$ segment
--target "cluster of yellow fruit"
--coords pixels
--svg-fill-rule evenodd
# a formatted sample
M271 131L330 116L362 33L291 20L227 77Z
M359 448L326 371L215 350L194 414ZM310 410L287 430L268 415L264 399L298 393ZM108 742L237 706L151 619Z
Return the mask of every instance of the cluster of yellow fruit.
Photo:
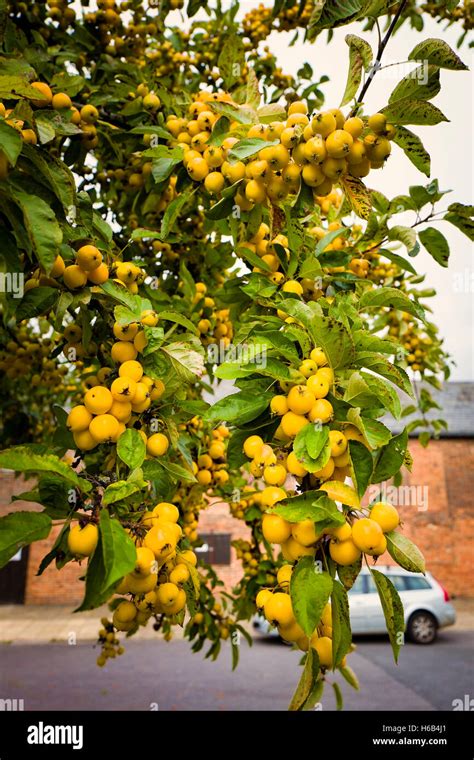
M398 526L400 521L398 512L393 505L383 502L377 502L371 507L369 517L362 517L351 522L347 521L339 527L330 531L331 539L329 545L330 557L339 565L345 566L350 565L358 561L362 553L377 557L384 553L387 547L385 534L393 530Z
M463 4L459 3L454 7L445 3L444 1L436 0L433 2L427 2L422 4L421 8L435 18L445 19L452 23L462 21L463 27L466 31L474 28L474 6L471 0L463 0Z
M401 272L400 268L395 264L389 260L383 261L382 256L376 249L367 251L364 255L369 264L366 277L377 284L380 284L390 279L395 279L400 276Z
M98 637L98 642L101 647L101 653L97 658L96 662L99 667L104 667L108 659L112 659L123 654L125 650L116 636L113 623L106 616L101 619L101 624L103 627L99 630Z
M285 5L279 10L276 20L273 16L273 9L261 3L255 8L246 13L242 22L245 35L255 44L267 38L273 30L280 31L289 31L301 27L305 28L308 24L314 8L314 4L313 0L306 0L301 8L301 3L296 2L291 6Z
M331 604L327 603L323 610L320 621L309 638L298 623L295 617L289 592L289 588L292 572L292 566L287 564L280 567L277 574L277 582L278 586L272 589L263 589L257 594L256 601L257 608L261 610L269 623L278 627L279 634L285 641L295 644L300 650L307 651L311 647L318 653L319 663L322 668L331 668L333 656L332 647L332 609ZM341 665L345 666L347 658L343 658Z
M365 121L357 116L346 118L340 109L334 109L308 116L308 105L300 100L290 104L286 120L262 124L254 124L248 128L246 139L257 138L275 143L259 150L244 160L234 160L232 149L240 140L231 134L225 138L220 146L208 144L220 115L212 110L212 101L233 103L228 93L213 94L203 91L189 107L190 119L178 118L175 114L167 118L166 126L184 152L183 161L190 177L197 182L203 182L206 189L211 195L219 195L226 185L242 181L234 199L243 211L268 201L280 201L299 191L302 182L313 189L314 196L319 198L327 196L333 191L333 184L347 174L360 178L368 175L371 169L382 168L391 151L391 141L397 131L387 120L383 113L376 113ZM239 128L239 124L231 123L230 132Z
M60 365L57 358L51 358L51 353L55 346L54 338L36 334L28 325L24 325L6 342L4 347L0 352L0 372L5 373L6 377L13 380L23 377L28 378L29 385L36 387L42 385L55 392L62 390L62 384L68 371L65 365Z
M207 619L211 618L212 622L208 625L205 617L202 612L197 612L189 622L190 626L199 626L201 635L212 631L214 634L216 627L220 639L227 640L230 635L230 629L236 621L233 618L225 613L222 606L219 602L215 601L212 607L207 610Z
M83 403L72 408L67 420L67 426L72 432L77 448L83 451L91 450L101 443L116 443L128 425L136 428L137 418L132 415L139 415L148 410L152 403L160 399L165 390L163 381L145 376L142 365L135 359L137 351L133 344L133 336L139 335L138 324L124 326L117 323L114 326L114 335L120 339L112 346L111 355L113 360L120 364L117 377L111 384L110 389L103 384L112 373L111 369L107 367L100 368L96 375L88 378L87 382L89 387L84 396ZM153 433L148 437L142 428L139 433L143 439L149 456L163 456L169 448L169 441L166 435L160 432Z
M342 191L336 188L331 191L327 196L316 196L315 199L318 206L320 207L322 215L327 216L329 215L332 209L338 210L341 205L343 196Z
M247 485L242 489L244 493L246 492L251 492L251 495L245 496L241 494L239 499L235 501L230 501L229 506L231 515L237 519L243 520L248 509L254 506L260 506L260 500L258 494L253 493L254 489L249 485Z
M52 276L58 276L62 275L64 283L69 289L75 289L85 287L88 282L95 286L103 283L109 279L109 269L106 263L104 263L102 254L96 246L88 244L78 249L76 255L75 264L65 266L62 256L58 256L53 268Z
M233 326L229 316L231 311L228 308L216 309L215 300L207 294L207 286L202 282L196 282L195 287L196 292L194 296L193 303L199 307L194 313L198 319L197 326L203 346L220 343L225 346L229 345L233 336Z
M196 479L201 486L207 487L212 485L217 486L224 486L229 480L229 474L227 470L226 456L227 444L227 440L230 434L226 426L222 425L212 431L211 437L204 436L202 442L203 448L197 459L197 464L194 464L194 468Z
M68 7L68 0L47 0L48 11L47 16L51 19L59 24L61 28L66 28L71 24L73 24L76 18L76 14L73 8Z
M96 356L97 352L97 344L90 340L87 351L82 342L82 328L78 325L74 323L70 323L63 329L62 337L64 341L63 350L63 354L68 361L75 364L76 369L82 369L84 366L83 358ZM86 389L92 386L85 385ZM93 383L97 384L94 379Z
M31 87L37 90L42 97L29 101L38 108L52 108L55 110L70 112L70 121L81 129L82 133L81 138L88 148L95 148L98 144L97 130L95 124L99 118L99 113L96 107L91 104L83 105L80 110L74 106L70 97L67 93L62 92L54 93L51 88L47 83L39 81L31 82ZM36 133L31 129L22 131L28 133L23 135L25 141L33 144L37 143ZM13 125L21 131L24 122L15 122ZM0 108L0 115L3 115Z
M125 3L122 4L119 9L115 0L97 0L97 11L90 12L85 15L84 20L90 24L97 25L100 31L106 32L117 27L121 23L120 14L121 10L125 10Z
M403 347L407 352L405 359L407 363L413 371L423 372L429 365L429 353L433 346L434 342L432 338L427 334L423 334L411 315L406 312L402 313L401 318L393 312L388 315L389 330L388 328L388 335L399 339Z
M163 615L171 617L184 610L186 603L186 592L182 586L189 580L197 564L197 557L191 550L179 551L178 544L182 536L182 530L178 523L180 514L178 509L173 503L161 502L150 511L144 512L140 520L129 531L135 540L136 548L136 564L134 570L123 577L115 592L122 597L113 597L112 604L114 609L111 626L106 620L106 635L99 631L99 639L104 639L104 643L116 645L114 631L130 631L141 625L145 625L152 615ZM97 525L88 521L85 525L77 524L70 528L67 541L69 550L79 561L92 555L97 545L99 536ZM99 657L98 664L103 665L104 654L111 657L112 647L105 647L106 651ZM129 594L129 598L122 598Z
M231 541L236 553L236 557L241 561L244 573L247 578L256 577L259 573L259 569L261 562L268 562L268 557L265 553L261 553L258 543L253 539L250 541L243 539L238 539ZM275 574L269 568L265 570L266 576L265 580L266 584L273 584L275 581Z

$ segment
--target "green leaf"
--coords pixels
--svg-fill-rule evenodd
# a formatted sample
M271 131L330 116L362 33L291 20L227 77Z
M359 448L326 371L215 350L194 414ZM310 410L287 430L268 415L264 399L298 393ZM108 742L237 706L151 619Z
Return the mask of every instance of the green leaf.
M348 665L339 668L340 673L344 678L355 690L359 690L360 686L357 677L354 672Z
M363 39L353 34L350 34L345 36L345 41L349 48L349 67L347 81L345 91L340 105L341 107L349 103L356 94L362 79L362 72L368 70L372 63L373 55L371 47L369 43Z
M366 388L368 393L366 408L370 409L381 404L386 409L398 420L401 415L401 405L399 396L394 387L386 381L367 373L361 372L359 376ZM358 395L352 395L349 398L346 391L345 400L351 401L352 405L363 406Z
M254 68L252 66L248 66L247 80L246 91L246 105L252 109L256 109L260 106L261 95L259 85L259 81L255 72Z
M340 178L339 182L351 209L362 219L368 219L372 210L371 192L361 180L348 174Z
M343 701L343 697L341 689L338 683L334 682L332 684L333 689L335 693L336 703L336 709L338 710L342 710L344 705Z
M30 100L46 100L38 90L30 85L26 78L19 76L11 75L13 76L0 76L0 99L15 100L26 98Z
M407 449L408 439L407 429L405 428L401 433L393 437L382 449L377 459L372 476L372 483L379 483L389 479L398 473L404 462L405 454Z
M357 561L352 564L344 566L338 565L337 570L338 576L346 590L350 590L351 589L360 573L362 565L362 554Z
M164 320L172 322L180 325L190 331L197 334L198 332L196 325L188 318L184 315L178 312L169 310L158 311L160 320Z
M151 151L145 151L145 156L153 151L154 155L152 158L152 174L154 181L158 184L166 181L170 177L174 170L183 160L183 150L176 148L161 155L156 155L157 147Z
M65 136L77 136L82 134L82 130L70 121L70 116L55 110L44 110L37 113L35 121L37 130L41 144L45 144L51 141L56 135Z
M325 682L321 675L320 670L319 657L317 652L313 648L312 653L312 664L314 685L302 708L305 711L316 709L316 705L321 702L324 690Z
M58 291L56 288L40 286L27 291L19 302L15 312L16 320L19 322L24 319L32 318L47 313L54 305L58 298Z
M51 549L42 559L39 565L36 575L41 576L48 566L55 560L57 568L60 569L62 563L66 563L67 554L68 552L67 539L69 532L69 524L65 523L56 538Z
M327 246L331 244L336 238L341 237L347 237L351 232L351 227L341 228L332 231L324 235L322 239L318 241L315 251L315 256L320 257L326 250Z
M255 394L247 391L230 395L218 401L210 407L205 415L205 419L209 422L215 422L224 421L239 424L244 424L253 420L261 414L268 407L272 394L268 393L264 394Z
M256 113L253 109L247 106L236 106L230 103L212 101L208 103L210 109L226 116L231 120L236 121L241 124L249 125L257 121Z
M313 648L310 648L306 654L305 663L301 677L291 701L288 710L291 711L300 711L303 707L310 696L316 682L319 672L319 660L317 654Z
M51 454L37 454L26 446L16 446L0 452L0 467L17 472L30 473L44 472L55 473L82 491L87 492L91 490L91 484L83 478L80 478L74 470L65 462L55 455Z
M245 48L242 40L236 33L228 33L224 38L224 43L218 58L217 65L224 82L226 89L231 89L236 82L240 80L245 63Z
M101 290L107 295L127 307L137 320L140 318L142 307L141 299L137 296L130 293L128 288L120 286L115 282L108 280L100 286Z
M388 577L387 577L377 570L370 568L371 573L373 578L379 595L393 652L395 662L398 662L398 657L401 645L403 640L402 635L405 629L403 604L400 599L398 592Z
M386 534L387 544L387 549L391 557L404 569L411 572L425 573L426 569L424 556L416 545L409 539L401 533L396 531L392 531Z
M207 144L210 146L220 146L228 134L230 130L229 128L230 124L230 119L227 117L229 116L221 115L214 124L212 131L211 136L208 140Z
M440 92L440 73L438 67L432 65L428 66L422 65L409 73L399 82L391 94L389 100L389 104L405 99L430 100Z
M141 490L137 483L122 480L111 484L105 490L102 500L103 507L122 500L135 493Z
M339 666L345 655L349 652L352 641L352 635L350 623L349 605L347 592L343 585L334 579L331 597L332 625L332 642L333 664L333 670Z
M403 270L407 270L416 276L417 273L412 264L407 260L401 256L387 249L379 249L379 254L398 266Z
M417 44L408 56L408 60L420 60L428 64L432 64L441 68L455 70L466 70L468 68L444 40L433 38L428 38Z
M102 588L104 590L108 589L127 574L134 569L136 562L137 554L135 544L117 519L111 517L106 509L102 509L100 513L100 520L99 527L101 539L104 567L105 571Z
M186 190L180 193L167 207L162 219L161 230L161 236L164 241L166 239L173 228L179 216L181 211L192 195L192 191Z
M11 166L15 166L17 159L21 152L23 144L20 132L8 124L4 121L0 121L0 150L6 157Z
M394 384L414 399L414 392L409 378L406 372L400 367L396 366L379 354L373 354L366 352L358 355L355 364L370 370L384 377Z
M137 430L129 427L119 438L117 444L117 453L119 457L131 470L141 466L145 458L146 452L146 447L145 443Z
M162 346L162 350L170 360L174 371L178 377L188 383L195 382L197 377L199 378L203 376L205 371L203 356L195 350L192 343L181 341Z
M65 212L70 214L76 203L76 192L73 174L65 164L59 159L49 152L47 160L35 147L25 144L23 146L23 154L45 178L49 186L61 203Z
M456 227L472 241L474 238L474 221L467 216L450 212L444 216L444 220L449 222Z
M62 232L53 209L41 198L36 195L30 195L17 188L10 181L9 187L12 198L22 212L24 224L28 234L34 251L40 264L42 265L46 272L50 271L57 256L63 239Z
M373 462L372 455L363 443L352 440L349 443L349 450L351 461L352 481L361 500L371 480L373 469Z
M414 165L417 169L429 177L431 169L431 161L429 153L426 151L420 138L409 130L402 126L399 126L393 140L404 152L407 157Z
M320 490L325 491L329 496L333 500L341 503L355 509L360 509L360 501L358 495L352 487L342 482L333 480L334 481L326 481L320 486Z
M402 292L398 288L386 287L372 288L365 291L360 298L359 305L360 310L377 309L384 307L405 311L420 319L424 319L424 311L420 304L410 299L409 296Z
M309 519L316 523L324 523L343 524L345 521L344 515L339 511L335 503L324 493L320 491L308 491L302 494L284 499L275 504L269 511L273 514L277 514L288 521L293 523Z
M388 443L391 437L391 433L389 429L379 421L366 416L361 415L359 408L352 408L347 411L347 421L352 423L362 432L371 448L376 449Z
M279 140L268 141L260 138L244 138L233 145L228 155L228 160L233 161L243 160L254 155L264 148L274 146L279 144Z
M257 112L258 118L260 123L270 123L273 121L285 121L287 117L286 112L283 106L277 103L271 103L258 108Z
M180 480L186 482L196 482L196 478L192 472L184 467L176 463L167 461L163 459L159 463L164 469L172 475L174 479Z
M419 238L421 242L437 263L444 267L448 266L449 257L450 251L448 242L444 235L440 231L433 227L429 227L419 232Z
M88 563L85 580L85 590L84 597L79 607L73 611L78 612L94 609L102 605L110 598L114 587L104 588L104 584L106 576L106 570L104 562L102 539L101 533L99 533L99 540L95 550Z
M423 126L436 125L444 121L449 121L439 108L427 101L414 99L409 97L398 100L381 109L381 111L391 123L398 125L421 125Z
M308 637L311 635L320 621L323 610L331 594L333 586L333 581L329 573L318 570L313 557L307 556L300 559L294 568L290 583L290 594L294 613L297 621Z
M327 426L316 427L310 423L301 429L295 438L293 445L293 450L297 458L306 469L310 472L316 472L322 469L328 463L330 456L330 452L329 431ZM318 452L317 456L313 457L310 455L308 445L313 452Z
M312 21L307 33L307 39L312 41L322 29L331 29L348 23L352 20L357 18L362 8L363 4L362 0L347 0L343 3L337 2L323 2L320 1L315 3L315 8L313 12Z
M458 202L454 202L448 206L448 211L469 218L474 215L474 206L470 205L466 205Z
M342 323L331 317L321 316L319 307L316 303L305 304L296 299L285 299L278 307L297 319L307 328L315 343L323 349L333 369L342 368L350 364L354 356L355 352L352 338L349 332Z
M396 225L388 230L388 236L389 240L402 242L406 247L409 255L413 256L417 255L420 249L419 245L417 241L417 236L415 231L413 228L400 225Z
M52 523L51 517L43 512L32 512L20 511L9 514L4 517L0 518L0 568L5 566L11 558L23 547L35 541L45 539L49 534L51 529Z

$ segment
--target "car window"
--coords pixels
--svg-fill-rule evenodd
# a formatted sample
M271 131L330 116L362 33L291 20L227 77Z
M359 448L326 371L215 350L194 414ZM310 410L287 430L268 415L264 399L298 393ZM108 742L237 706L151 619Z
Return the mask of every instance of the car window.
M362 574L360 574L357 578L352 587L349 591L350 594L360 594L364 593L365 589L364 588L364 580Z
M405 591L407 587L405 581L406 583L406 577L404 576L393 575L391 574L387 576L393 584L397 591ZM368 593L377 593L377 588L372 576L370 575L368 578Z
M407 586L408 590L415 590L430 589L431 587L429 583L425 578L419 577L406 577L405 579Z

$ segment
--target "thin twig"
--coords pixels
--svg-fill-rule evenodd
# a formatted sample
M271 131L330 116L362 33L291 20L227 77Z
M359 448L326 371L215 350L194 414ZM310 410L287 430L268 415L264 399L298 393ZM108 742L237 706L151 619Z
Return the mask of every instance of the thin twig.
M389 40L392 35L400 17L407 3L407 0L402 0L398 9L383 39L379 42L376 59L357 99L354 107L350 115L355 117L361 105L369 87L380 67L381 59Z

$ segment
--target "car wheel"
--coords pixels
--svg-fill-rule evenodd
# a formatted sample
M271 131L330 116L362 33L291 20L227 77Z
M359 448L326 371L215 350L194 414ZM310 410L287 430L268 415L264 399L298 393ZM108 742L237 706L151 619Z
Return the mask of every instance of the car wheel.
M413 613L409 620L407 628L408 635L411 641L418 644L429 644L433 643L437 635L437 621L431 613L424 611L419 611L414 613Z

